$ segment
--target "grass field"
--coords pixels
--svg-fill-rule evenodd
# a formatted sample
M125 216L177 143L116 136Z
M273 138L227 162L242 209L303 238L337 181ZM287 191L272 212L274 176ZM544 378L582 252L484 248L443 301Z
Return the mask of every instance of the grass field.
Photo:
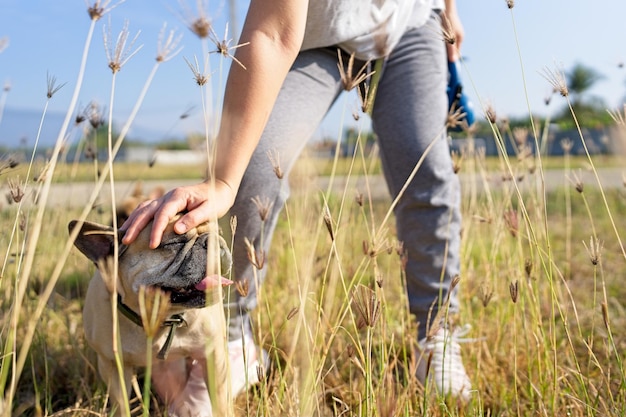
M376 155L365 155L359 142L353 158L322 161L303 158L290 179L294 191L281 216L266 263L269 272L254 315L254 334L273 359L269 375L260 385L235 400L235 416L620 416L626 415L626 303L625 270L626 191L623 186L604 186L597 169L606 165L618 170L625 165L622 157L593 156L550 158L526 152L528 143L518 143L520 154L487 159L478 151L453 156L455 167L468 182L463 191L462 270L459 283L462 314L449 319L469 329L463 348L464 361L474 388L469 403L438 397L431 386L422 387L415 378L416 321L409 315L404 287L403 252L395 234L391 199L369 191L367 180L381 173ZM109 404L106 388L97 376L94 353L85 343L81 314L85 291L95 267L74 249L66 227L71 219L110 223L115 205L98 203L100 192L113 196L121 181L184 180L203 178L205 168L128 165L110 162L69 164L59 162L68 132L62 128L48 159L15 166L6 155L0 162L0 179L6 198L0 206L0 350L0 416L106 416ZM67 201L51 205L58 184L88 184L83 206ZM143 92L118 135L108 132L108 154L115 156L144 97ZM155 397L149 396L132 402L133 415L141 415L142 400L153 416L167 415ZM168 43L160 46L155 70L177 47ZM92 24L86 43L87 52L96 22L106 9L90 8ZM495 122L491 127L500 151L504 150L505 134ZM73 116L81 84L79 74L67 114ZM616 129L624 134L626 114L616 113ZM559 173L559 184L546 184L547 171ZM525 135L534 149L541 149L541 137ZM49 79L48 98L59 89ZM585 142L583 127L577 125L579 134L574 140ZM318 176L323 176L330 184L320 190ZM564 87L555 85L572 109ZM211 151L210 132L205 132L207 146ZM110 62L110 68L120 68L121 62ZM111 97L116 88L114 70ZM145 92L154 72L146 79ZM228 217L222 227L230 228Z
M462 352L475 389L470 403L462 405L425 394L412 375L415 324L407 312L402 269L392 221L382 224L391 201L387 198L368 200L366 191L351 184L323 196L313 180L323 165L303 162L292 179L296 190L283 214L267 261L269 273L255 317L256 331L275 364L266 383L236 400L236 415L566 415L620 415L626 411L624 360L626 350L623 272L626 263L619 233L626 225L626 195L624 190L585 186L577 193L575 183L551 192L516 194L514 181L506 181L502 187L464 190L463 260L461 282L462 316L455 319L472 327ZM73 208L45 211L33 268L25 288L19 324L12 334L11 318L26 253L27 239L36 208L18 213L14 204L5 206L0 217L3 231L0 252L5 256L2 271L2 340L5 351L2 375L5 393L12 392L13 415L95 415L105 411L106 392L96 375L93 352L85 345L81 321L82 298L94 267L73 249L64 260L68 220L81 216L80 210ZM372 327L362 326L354 295L361 291L371 292L382 313ZM110 210L90 210L88 220L109 223ZM16 358L25 349L23 371L18 381L12 379ZM39 313L30 347L22 344L32 318ZM324 199L328 204L335 241L324 226ZM468 157L462 166L480 176L482 164ZM49 296L45 290L61 261L61 273ZM538 171L523 180L541 182ZM366 176L365 168L356 168L354 178ZM120 175L133 167L115 166ZM615 229L607 213L613 213Z

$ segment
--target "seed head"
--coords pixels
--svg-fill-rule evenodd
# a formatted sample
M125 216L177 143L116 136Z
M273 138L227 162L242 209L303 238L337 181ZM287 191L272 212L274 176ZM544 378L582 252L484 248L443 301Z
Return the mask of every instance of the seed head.
M614 120L617 125L622 126L626 126L626 103L623 104L623 108L622 110L618 109L611 111L612 110L607 110L607 111L612 119Z
M52 98L53 95L63 87L66 83L64 83L60 85L55 85L56 83L56 77L48 75L47 73L47 94L46 94L48 99Z
M517 236L519 229L519 224L518 220L517 211L511 209L504 212L503 217L506 225L510 233L513 237Z
M481 299L483 306L483 307L487 307L492 298L494 293L492 289L491 289L485 285L480 287Z
M16 203L20 203L22 200L24 196L24 190L22 185L19 180L19 176L17 180L9 179L8 182L9 190L12 201Z
M278 150L267 150L267 155L273 168L273 170L275 174L278 179L282 179L284 175L280 165L280 161L279 154Z
M573 143L569 138L565 138L560 141L560 144L565 154L568 155L570 154L572 149L573 149Z
M87 11L91 19L96 21L98 20L107 13L120 4L124 2L124 0L120 0L115 5L109 6L112 0L95 0L92 6L88 4L90 3L85 2L87 7Z
M188 5L184 1L179 1L179 4L183 10L183 19L187 24L189 30L201 39L207 38L210 34L212 25L206 11L208 7L206 0L196 0L196 13L194 13Z
M249 291L249 282L246 278L242 280L237 280L235 283L235 287L237 291L240 295L241 297L245 297L248 295Z
M264 252L262 249L258 251L255 250L254 246L247 237L244 240L247 252L247 256L252 265L259 270L263 269L264 263Z
M354 52L351 54L346 67L343 61L343 54L341 50L337 48L338 57L339 61L337 65L339 70L343 86L345 91L349 91L356 87L361 83L373 75L376 71L366 72L369 67L370 61L367 61L355 74L353 71L355 56Z
M212 53L220 53L223 57L232 59L235 62L242 68L246 71L246 67L230 52L238 48L249 45L249 42L238 44L233 46L229 46L233 39L228 39L228 24L226 24L225 32L224 37L222 40L219 39L211 26L210 31L209 37L213 42L216 46L216 50L209 52Z
M133 50L134 45L140 33L139 31L129 43L128 21L125 21L124 25L117 37L115 45L111 44L112 39L110 29L110 22L108 32L103 25L103 31L104 45L109 67L114 74L120 71L123 66L140 50L142 46L139 46L137 49Z
M572 172L572 177L574 178L569 178L569 179L575 186L575 188L577 192L582 194L584 190L584 184L582 180L582 176L579 169L579 173L578 175L574 172Z
M182 34L177 35L175 30L170 30L167 36L165 36L166 28L166 24L164 24L159 34L157 45L157 52L156 61L160 63L165 62L171 59L179 53L182 49L182 47L178 48L178 44L179 45L182 38Z
M510 9L512 9L513 8L515 3L514 0L506 0L507 7Z
M158 331L161 325L167 316L170 306L170 298L165 292L158 288L141 286L139 290L139 299L140 315L145 333L149 337L154 337Z
M532 265L533 267L532 260L528 258L525 261L525 272L527 277L530 278L532 270Z
M359 314L359 319L362 320L365 325L369 327L374 327L381 313L381 305L380 301L373 290L363 285L359 284L354 291L353 295L354 305Z
M273 201L272 203L267 196L262 200L260 196L257 196L251 199L257 208L261 221L266 221L270 213L273 206Z
M295 307L293 307L289 312L287 316L287 320L291 320L298 312L299 311L299 307L297 306Z
M589 242L589 247L583 240L583 244L588 253L591 263L595 266L599 264L601 260L601 254L603 247L603 243L596 238L592 236Z
M460 153L456 150L451 152L451 154L453 165L453 170L456 175L461 170L462 164L464 157L464 153Z
M200 86L204 86L208 81L210 77L210 76L206 74L200 70L199 65L197 58L198 57L194 57L195 65L191 64L185 57L185 61L191 70L193 74L197 84Z
M561 94L561 96L566 97L569 95L566 79L562 69L558 69L554 70L546 67L543 71L542 76L552 85L553 89Z
M333 223L330 211L327 205L325 205L323 211L323 219L332 241L336 240L335 239L335 236L333 228Z
M486 117L490 123L495 124L497 120L496 113L495 109L493 108L491 104L490 105L489 103L485 109L485 113Z
M519 291L519 287L517 279L516 281L510 283L509 288L511 298L514 304L515 303L516 303L518 299Z

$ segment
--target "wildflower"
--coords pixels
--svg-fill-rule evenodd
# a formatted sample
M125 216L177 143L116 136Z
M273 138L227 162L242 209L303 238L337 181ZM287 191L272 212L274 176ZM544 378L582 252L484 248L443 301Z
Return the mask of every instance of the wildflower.
M128 61L133 56L140 50L142 46L140 46L133 51L133 47L140 33L139 31L127 46L129 34L128 27L128 21L126 21L121 31L118 35L115 46L111 46L110 41L111 41L110 24L109 25L109 29L107 32L103 26L104 45L109 67L115 75Z
M230 53L230 51L245 46L249 45L250 41L232 46L229 46L233 39L227 39L228 29L228 25L226 25L224 39L220 41L217 36L212 27L210 29L210 33L209 37L215 44L217 49L210 53L217 53L221 54L224 58L230 58L245 70L247 69L235 56Z
M562 70L552 70L546 67L543 71L542 76L553 86L554 90L560 93L564 97L568 97L569 93L565 77Z
M363 285L358 285L353 293L354 305L359 313L359 317L367 327L374 327L381 313L381 304L373 290Z
M279 152L277 150L273 151L268 151L267 154L271 164L272 164L273 170L278 179L282 179L284 175L284 174L280 166Z
M210 76L205 74L200 70L199 65L197 58L198 57L194 57L195 62L195 66L193 65L185 58L184 57L185 61L189 67L191 69L197 84L200 86L204 86L208 81Z
M270 202L269 198L265 196L265 199L261 199L260 195L251 199L257 208L261 221L265 221L268 217L271 211L272 205L273 207L273 202Z
M171 59L179 53L182 48L177 48L182 38L182 34L176 35L176 30L170 30L166 38L165 35L166 24L164 24L159 34L157 45L157 54L156 61L160 63L165 62Z
M506 0L507 7L510 9L512 9L513 8L515 3L514 0Z
M353 75L353 69L355 54L351 54L347 64L347 69L344 64L342 51L338 48L337 52L339 61L337 65L340 72L340 75L345 91L349 91L356 87L375 73L374 70L366 74L370 61L368 61Z
M56 83L56 77L48 75L47 73L47 94L46 94L48 99L52 98L53 95L63 87L66 83L64 83L60 85L55 85Z

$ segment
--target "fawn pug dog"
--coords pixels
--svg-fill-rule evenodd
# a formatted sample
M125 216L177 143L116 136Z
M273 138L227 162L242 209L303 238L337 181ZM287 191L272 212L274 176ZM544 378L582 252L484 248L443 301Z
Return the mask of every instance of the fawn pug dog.
M86 222L82 225L74 245L98 267L89 284L83 312L84 326L87 342L97 352L99 374L108 385L110 394L117 404L117 415L121 414L125 407L121 381L116 364L113 336L112 297L117 297L119 336L124 381L127 395L136 374L136 368L147 366L147 334L150 327L155 331L151 348L152 356L152 385L159 396L168 404L170 416L228 416L228 387L223 308L219 300L219 285L227 285L232 282L220 276L227 274L231 265L231 255L223 239L205 224L179 236L173 230L174 218L164 233L161 245L155 249L148 249L150 227L146 227L131 245L119 244L117 279L114 286L111 268L114 251L114 230L107 226ZM150 312L141 317L140 293L144 295L145 307L156 294L149 291L156 288L164 292L166 312L162 310L156 325L147 323ZM207 275L207 246L218 248L222 275ZM69 224L70 234L78 223L74 221ZM216 263L218 250L214 250L215 258L209 259ZM217 244L209 245L210 238Z

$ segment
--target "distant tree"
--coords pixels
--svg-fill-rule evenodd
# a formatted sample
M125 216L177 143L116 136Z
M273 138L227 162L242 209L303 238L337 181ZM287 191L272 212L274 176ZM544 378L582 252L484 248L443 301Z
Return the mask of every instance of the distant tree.
M573 121L571 113L572 110L578 119L585 127L592 128L598 128L606 125L611 120L606 111L606 103L603 98L591 95L589 92L598 81L605 79L603 75L593 68L581 63L575 63L571 69L565 73L568 88L571 99L571 103L572 109L566 106L559 112L555 115L554 122L558 123L562 129L569 129L575 127Z
M572 102L576 104L580 104L584 98L584 96L596 83L604 78L604 76L593 68L592 68L581 63L576 63L566 74L568 89L572 97Z

